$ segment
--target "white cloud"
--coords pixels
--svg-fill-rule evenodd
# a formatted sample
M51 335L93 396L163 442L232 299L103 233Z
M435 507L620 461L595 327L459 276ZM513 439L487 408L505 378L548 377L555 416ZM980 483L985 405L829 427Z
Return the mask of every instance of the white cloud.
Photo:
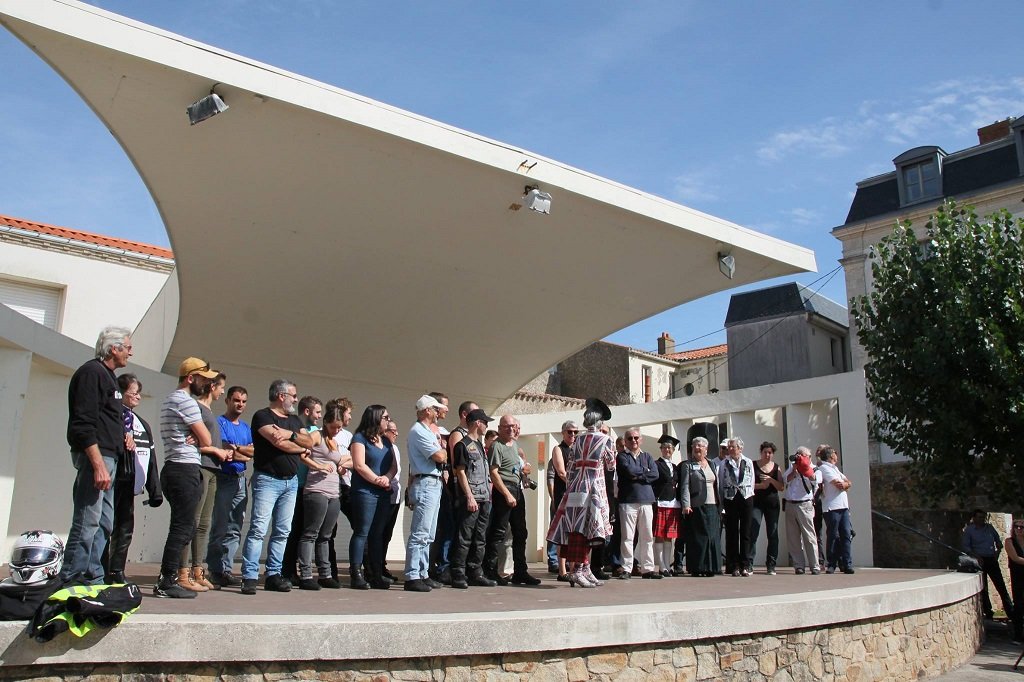
M769 163L778 162L788 157L833 158L847 154L873 139L883 139L893 144L911 146L963 138L964 132L1024 111L1024 78L1016 78L1007 82L960 80L941 81L908 93L908 98L897 107L886 107L886 103L878 100L864 100L856 108L856 114L849 117L832 117L773 133L757 149L757 158Z
M677 175L672 181L674 197L684 203L714 202L719 198L715 183L710 173L703 171L695 171Z
M819 212L812 209L797 207L788 210L784 212L790 219L794 223L800 225L805 225L818 224L821 220L821 216Z

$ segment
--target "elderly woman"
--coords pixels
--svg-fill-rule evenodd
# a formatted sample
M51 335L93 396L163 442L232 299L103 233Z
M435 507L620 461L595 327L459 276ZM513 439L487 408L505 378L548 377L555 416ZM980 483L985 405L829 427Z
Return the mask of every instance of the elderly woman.
M574 566L569 578L570 585L591 588L602 584L593 574L589 564L591 547L602 544L611 533L608 498L605 484L604 471L615 470L615 455L613 441L600 430L611 416L610 408L598 399L587 399L583 422L585 433L578 435L571 448L566 466L567 478L565 492L552 520L547 539L560 545L559 555Z
M681 465L680 500L685 523L684 534L686 538L686 571L694 576L712 577L719 572L721 551L720 546L720 523L715 469L707 460L708 440L702 437L695 437L691 443L691 459Z
M681 517L681 506L679 500L679 486L681 466L673 463L672 458L676 447L680 441L672 436L665 434L658 441L661 456L656 463L659 476L653 486L656 499L653 529L655 561L662 576L667 577L671 576L674 556L674 541L678 537Z
M726 458L718 467L718 481L724 513L726 545L726 572L736 577L751 575L751 568L747 563L749 552L750 521L752 516L754 488L753 462L743 454L743 441L739 438L729 438Z

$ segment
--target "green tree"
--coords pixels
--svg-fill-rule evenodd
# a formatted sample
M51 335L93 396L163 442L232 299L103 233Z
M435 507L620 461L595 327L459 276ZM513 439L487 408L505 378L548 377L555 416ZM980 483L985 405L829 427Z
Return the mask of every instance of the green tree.
M985 492L993 504L1019 508L1024 490L1024 248L1021 243L1024 221L1002 211L980 221L972 209L947 202L917 234L908 223L897 224L892 234L881 240L871 267L874 283L871 294L850 301L860 341L869 356L866 372L869 399L876 408L870 427L875 437L911 459L925 498L933 501Z

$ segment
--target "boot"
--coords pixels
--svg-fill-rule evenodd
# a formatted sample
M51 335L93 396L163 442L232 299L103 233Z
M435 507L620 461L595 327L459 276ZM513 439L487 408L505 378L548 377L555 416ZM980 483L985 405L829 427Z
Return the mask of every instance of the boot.
M209 590L205 586L199 585L193 582L189 568L179 568L177 576L177 584L184 589L194 592L205 592Z
M207 588L207 590L215 589L219 589L219 587L214 585L211 581L207 579L204 568L200 566L194 566L191 573L193 581L196 584Z
M352 567L350 570L350 589L366 590L370 589L370 585L365 581L362 571L359 567Z

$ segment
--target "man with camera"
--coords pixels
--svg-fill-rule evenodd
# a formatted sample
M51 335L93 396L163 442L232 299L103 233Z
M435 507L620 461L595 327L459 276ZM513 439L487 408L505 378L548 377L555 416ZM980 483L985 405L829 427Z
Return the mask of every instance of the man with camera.
M528 573L525 548L528 534L523 486L536 487L535 483L529 479L529 469L525 462L525 456L515 440L519 428L517 420L510 415L500 417L497 440L493 444L490 451L489 467L492 485L492 508L483 567L485 576L501 585L513 584L538 585L541 581ZM497 572L497 558L508 528L511 527L514 570L510 579L505 578Z

